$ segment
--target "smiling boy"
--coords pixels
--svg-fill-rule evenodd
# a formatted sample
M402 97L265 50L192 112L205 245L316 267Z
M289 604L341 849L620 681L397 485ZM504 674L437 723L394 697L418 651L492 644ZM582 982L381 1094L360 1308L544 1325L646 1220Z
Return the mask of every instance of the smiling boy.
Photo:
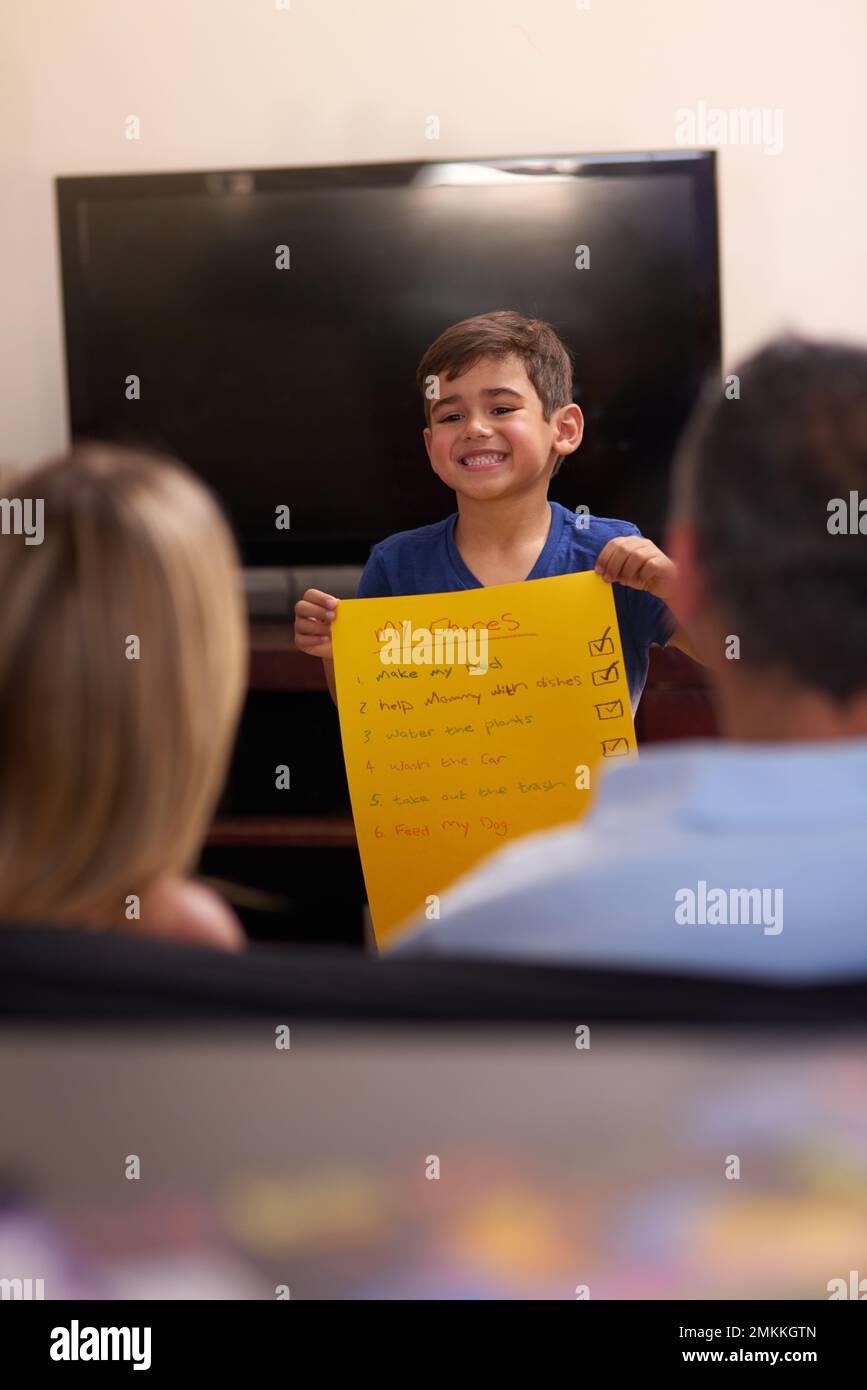
M666 603L674 587L675 569L671 560L630 522L573 513L547 497L550 479L581 443L584 417L573 400L572 365L566 349L550 325L508 310L470 318L446 329L426 351L416 374L427 415L423 438L433 470L457 496L458 511L442 521L391 536L373 548L358 589L358 598L447 592L593 570L612 583L633 710L637 706L647 675L650 645L672 643L693 654ZM330 629L339 600L310 588L296 605L296 646L323 659L329 690L335 692Z

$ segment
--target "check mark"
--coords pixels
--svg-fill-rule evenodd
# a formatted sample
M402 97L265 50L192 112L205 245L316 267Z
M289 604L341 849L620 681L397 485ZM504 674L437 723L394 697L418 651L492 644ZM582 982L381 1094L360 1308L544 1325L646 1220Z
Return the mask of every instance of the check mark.
M600 720L606 720L619 718L623 716L623 702L618 698L617 700L606 702L602 702L595 704L597 715Z
M602 753L604 758L623 756L627 756L629 752L628 742L626 738L621 737L602 741Z
M596 639L592 639L588 642L589 654L592 656L601 656L613 654L614 649L612 640L609 635L611 628L610 624L604 631L600 638Z
M617 682L618 676L618 664L616 660L608 667L598 669L592 672L592 681L595 686L604 685Z

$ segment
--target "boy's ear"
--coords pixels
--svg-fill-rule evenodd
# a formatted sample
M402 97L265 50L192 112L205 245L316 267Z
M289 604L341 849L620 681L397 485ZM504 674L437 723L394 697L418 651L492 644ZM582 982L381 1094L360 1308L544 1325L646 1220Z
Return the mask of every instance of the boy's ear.
M671 599L671 606L681 624L688 627L702 614L706 605L706 586L698 559L696 534L690 522L672 522L668 525L665 546L666 552L676 567L675 590Z
M442 473L434 461L432 453L432 432L430 428L423 429L423 437L426 449L431 466L435 474L442 480ZM446 485L451 486L451 484Z
M578 448L582 440L584 428L584 417L579 407L575 404L571 404L557 411L555 436L553 446L557 453L563 456L570 454Z

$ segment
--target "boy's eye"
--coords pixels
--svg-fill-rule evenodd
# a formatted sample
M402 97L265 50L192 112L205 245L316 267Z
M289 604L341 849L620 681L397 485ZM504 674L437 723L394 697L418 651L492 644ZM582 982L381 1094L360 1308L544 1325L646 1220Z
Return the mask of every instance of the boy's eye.
M449 423L460 418L460 414L456 412L434 421L435 424ZM513 413L518 407L497 406L492 408L492 413L496 414L500 412L507 413Z

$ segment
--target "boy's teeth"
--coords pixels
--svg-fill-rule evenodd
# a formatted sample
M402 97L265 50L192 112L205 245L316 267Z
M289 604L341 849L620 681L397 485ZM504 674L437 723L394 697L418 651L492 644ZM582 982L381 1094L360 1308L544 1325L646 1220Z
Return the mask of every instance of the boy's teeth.
M490 453L492 454L479 455L468 457L464 457L461 461L463 465L469 467L487 465L501 461L506 457L501 453Z

